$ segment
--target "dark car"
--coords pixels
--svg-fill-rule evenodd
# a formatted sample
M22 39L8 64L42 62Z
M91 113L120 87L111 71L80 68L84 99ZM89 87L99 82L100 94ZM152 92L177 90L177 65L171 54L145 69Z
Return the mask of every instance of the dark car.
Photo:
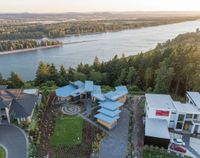
M174 144L173 143L170 145L170 149L174 151L182 153L186 153L187 152L186 148L180 145Z

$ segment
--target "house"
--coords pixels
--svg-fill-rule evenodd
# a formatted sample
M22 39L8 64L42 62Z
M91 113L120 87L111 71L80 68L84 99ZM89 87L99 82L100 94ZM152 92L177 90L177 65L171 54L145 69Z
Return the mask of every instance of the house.
M86 98L90 98L94 101L101 100L103 100L103 97L101 93L101 87L99 85L95 85L94 86L93 81L85 81L85 83L81 81L77 80L79 81L71 82L67 85L63 87L56 89L56 95L58 100L61 101L69 101L67 102L74 101L80 101L78 100Z
M117 121L120 117L120 113L123 108L122 108L127 98L128 91L126 87L127 86L121 86L115 87L115 91L111 91L107 93L102 93L101 88L102 87L98 85L94 85L93 81L86 81L84 82L80 81L76 81L74 82L70 82L69 85L59 88L56 91L56 95L58 99L57 100L70 102L71 101L78 101L81 99L90 99L95 103L97 103L99 108L98 113L94 117L98 120L96 121L109 129L111 129L117 125Z
M19 122L18 123L25 121L26 121L30 122L32 118L34 111L35 107L40 104L39 103L41 98L37 89L29 89L25 90L19 89L7 89L7 87L5 87L0 89L0 123L8 122L9 124L11 121L11 120L15 119Z
M156 146L161 147L165 147L163 148L167 149L170 142L170 135L168 129L168 124L167 120L163 119L159 119L151 118L150 119L146 118L145 123L145 131L144 144Z
M98 122L104 126L109 129L111 129L117 125L117 122L120 117L120 113L123 109L123 106L127 98L128 92L126 86L117 86L119 87L115 87L115 91L111 91L107 93L104 94L104 100L100 102L99 107L101 108L97 111L100 112L93 117L97 118L97 122Z
M165 127L161 128L170 129L179 132L192 134L195 133L200 133L200 109L199 109L200 94L197 92L187 92L186 95L187 100L186 103L183 103L176 101L173 100L170 95L160 94L145 94L146 101L145 102L145 112L146 116L145 123L145 137L149 138L146 132L147 131L149 127L149 123L151 119L166 121ZM160 126L159 123L155 124L155 120L154 123L155 131L157 126ZM162 145L165 146L165 144Z

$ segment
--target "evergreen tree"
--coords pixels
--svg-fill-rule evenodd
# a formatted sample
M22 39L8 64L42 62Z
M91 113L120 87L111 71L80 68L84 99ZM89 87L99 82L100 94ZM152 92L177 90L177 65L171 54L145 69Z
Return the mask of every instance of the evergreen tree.
M174 69L170 67L167 67L166 62L164 61L160 63L160 67L157 71L157 75L155 88L155 92L160 93L169 93L171 84L174 74Z
M12 72L11 71L10 77L8 79L9 87L12 88L22 88L24 86L24 82L19 75L19 74Z

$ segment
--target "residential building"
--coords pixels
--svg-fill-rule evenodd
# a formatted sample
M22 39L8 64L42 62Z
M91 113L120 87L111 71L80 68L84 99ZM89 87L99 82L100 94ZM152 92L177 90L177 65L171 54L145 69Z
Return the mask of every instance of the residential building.
M81 99L90 99L94 102L98 104L99 107L98 112L94 117L98 120L96 121L109 129L111 129L117 125L117 121L120 117L120 112L121 112L123 108L122 108L127 98L128 91L126 87L127 86L121 86L115 87L115 91L111 91L105 94L101 92L101 86L97 85L94 85L93 81L85 81L85 83L81 81L77 81L73 82L70 82L69 85L59 88L56 91L56 95L58 99L57 100L70 102L71 101L78 101Z
M41 97L39 94L37 89L21 90L23 89L7 89L7 87L5 85L3 89L1 85L0 94L0 123L8 122L9 123L12 121L10 120L16 119L18 122L19 123L23 121L27 121L30 122L32 118L34 111L34 110L39 103L40 103Z
M145 94L146 99L145 106L145 112L146 116L145 123L145 137L149 138L146 131L150 131L153 130L152 132L156 133L156 129L156 128L160 126L159 123L155 123L159 120L166 121L165 125L167 129L171 129L178 132L193 134L194 133L200 133L200 108L199 110L200 104L200 94L197 92L187 92L186 95L186 103L183 103L176 101L173 100L170 95L158 94ZM154 123L155 128L151 128L149 124L153 124ZM164 130L163 126L160 130ZM157 137L155 133L155 139L157 139ZM153 121L153 119L155 120L157 121ZM150 128L152 129L147 129Z

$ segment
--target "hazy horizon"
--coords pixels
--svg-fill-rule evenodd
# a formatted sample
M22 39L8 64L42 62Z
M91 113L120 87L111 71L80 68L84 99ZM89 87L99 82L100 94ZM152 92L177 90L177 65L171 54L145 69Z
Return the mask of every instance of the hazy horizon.
M113 0L84 0L84 2L81 0L56 0L8 0L4 1L0 0L0 13L56 13L79 12L121 12L144 11L162 11L179 12L177 11L186 12L200 11L200 1L198 0L169 0L165 1L157 0L142 0L138 1L134 0L117 0L119 1Z

